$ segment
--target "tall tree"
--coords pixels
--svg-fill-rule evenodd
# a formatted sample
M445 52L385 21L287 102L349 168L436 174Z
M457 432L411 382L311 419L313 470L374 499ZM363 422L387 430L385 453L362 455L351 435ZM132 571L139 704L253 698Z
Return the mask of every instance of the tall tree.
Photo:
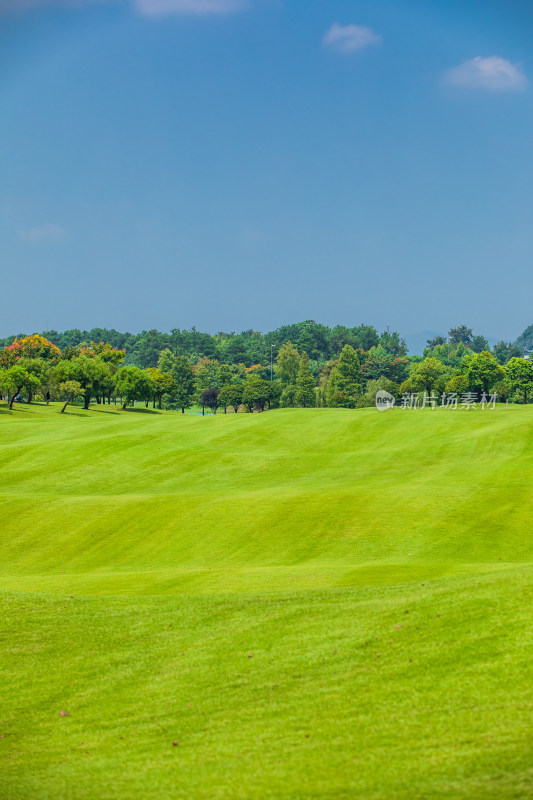
M218 360L214 359L210 359L202 356L194 367L195 381L198 397L200 396L203 390L212 387L217 386L219 366L220 366Z
M230 365L224 363L219 365L217 376L217 387L221 388L231 383L233 378L233 371Z
M479 387L486 393L498 382L505 378L505 372L502 366L498 362L495 356L488 351L484 351L474 355L470 362L467 375L470 381L474 386Z
M356 351L349 345L345 345L341 353L337 366L332 369L326 393L328 406L335 407L355 408L362 389L360 363Z
M505 369L507 375L507 379L514 390L520 392L523 397L524 403L528 403L528 399L533 393L533 361L528 359L515 357L510 360Z
M489 345L487 340L484 336L480 335L475 335L472 339L471 346L472 350L476 353L480 353L484 351L489 351Z
M160 354L157 364L158 369L166 373L171 373L174 365L174 356L172 352L169 348L165 348Z
M446 343L446 338L442 336L438 335L433 338L427 340L427 347L432 350L433 349Z
M300 364L300 357L297 349L289 341L280 347L277 355L275 369L276 374L284 388L289 385L296 385L296 381Z
M184 356L176 356L174 362L171 373L176 385L176 387L172 394L171 405L181 409L182 413L192 405L193 400L195 393L195 379L193 369L188 359Z
M307 353L303 352L300 358L300 363L296 381L296 400L297 404L303 407L314 407L316 402L315 393L315 380L309 364L309 359Z
M393 332L386 330L380 335L380 345L389 353L395 357L405 357L407 354L407 346L405 340L401 338L398 332Z
M522 349L515 344L509 343L502 340L495 345L492 350L493 353L501 365L505 365L511 358L516 357L521 358L524 354Z
M465 346L469 346L472 342L473 337L473 333L472 329L463 324L455 328L451 328L448 333L450 344L454 346L462 342Z

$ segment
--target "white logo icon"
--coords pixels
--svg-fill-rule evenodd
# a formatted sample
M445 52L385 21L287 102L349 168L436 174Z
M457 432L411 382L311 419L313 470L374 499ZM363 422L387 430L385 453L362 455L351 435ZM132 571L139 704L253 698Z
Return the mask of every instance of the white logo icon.
M393 395L388 392L384 390L379 390L376 395L376 408L380 411L392 408L395 403L395 399Z

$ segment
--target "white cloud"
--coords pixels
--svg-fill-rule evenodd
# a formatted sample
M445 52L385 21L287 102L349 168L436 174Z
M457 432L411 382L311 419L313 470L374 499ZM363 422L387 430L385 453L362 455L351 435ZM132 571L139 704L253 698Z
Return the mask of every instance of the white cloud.
M507 60L498 56L484 58L479 56L447 71L444 76L444 85L460 87L468 89L483 89L495 91L513 91L525 89L529 84L520 64L513 64Z
M45 242L56 242L65 238L66 232L64 228L54 223L47 223L39 227L20 231L20 237L26 241L34 243Z
M350 24L343 26L338 23L333 23L331 27L325 33L322 41L323 45L344 53L351 53L365 48L372 45L376 45L381 43L382 37L378 35L369 27Z
M143 15L156 16L169 15L173 14L195 16L220 15L229 14L240 10L249 5L248 0L134 0L134 5Z

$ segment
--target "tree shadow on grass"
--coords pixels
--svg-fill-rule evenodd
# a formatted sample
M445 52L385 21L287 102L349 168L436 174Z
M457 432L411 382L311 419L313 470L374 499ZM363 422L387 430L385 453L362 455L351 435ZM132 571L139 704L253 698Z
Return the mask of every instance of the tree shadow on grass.
M89 409L85 409L80 406L68 406L64 412L59 412L66 416L86 417L90 416L95 413L102 414L106 414L117 415L120 413L118 409L113 409L105 410L101 408L97 408L91 407Z
M153 414L157 415L162 413L161 411L156 409L142 408L136 408L128 407L122 410L129 413Z
M17 412L22 412L26 413L29 409L22 404L18 403L14 404L12 410L7 403L0 403L0 413L6 413L11 415Z

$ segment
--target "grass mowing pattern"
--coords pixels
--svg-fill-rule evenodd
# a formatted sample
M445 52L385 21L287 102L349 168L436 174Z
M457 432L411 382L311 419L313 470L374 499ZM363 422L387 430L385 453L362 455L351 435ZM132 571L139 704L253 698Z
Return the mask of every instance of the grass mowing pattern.
M530 609L532 597L533 407L497 408L494 412L293 410L202 418L91 409L59 416L58 407L20 407L10 414L0 405L1 531L0 548L2 675L0 694L0 793L1 799L252 798L523 798L533 793L530 741L533 737Z

